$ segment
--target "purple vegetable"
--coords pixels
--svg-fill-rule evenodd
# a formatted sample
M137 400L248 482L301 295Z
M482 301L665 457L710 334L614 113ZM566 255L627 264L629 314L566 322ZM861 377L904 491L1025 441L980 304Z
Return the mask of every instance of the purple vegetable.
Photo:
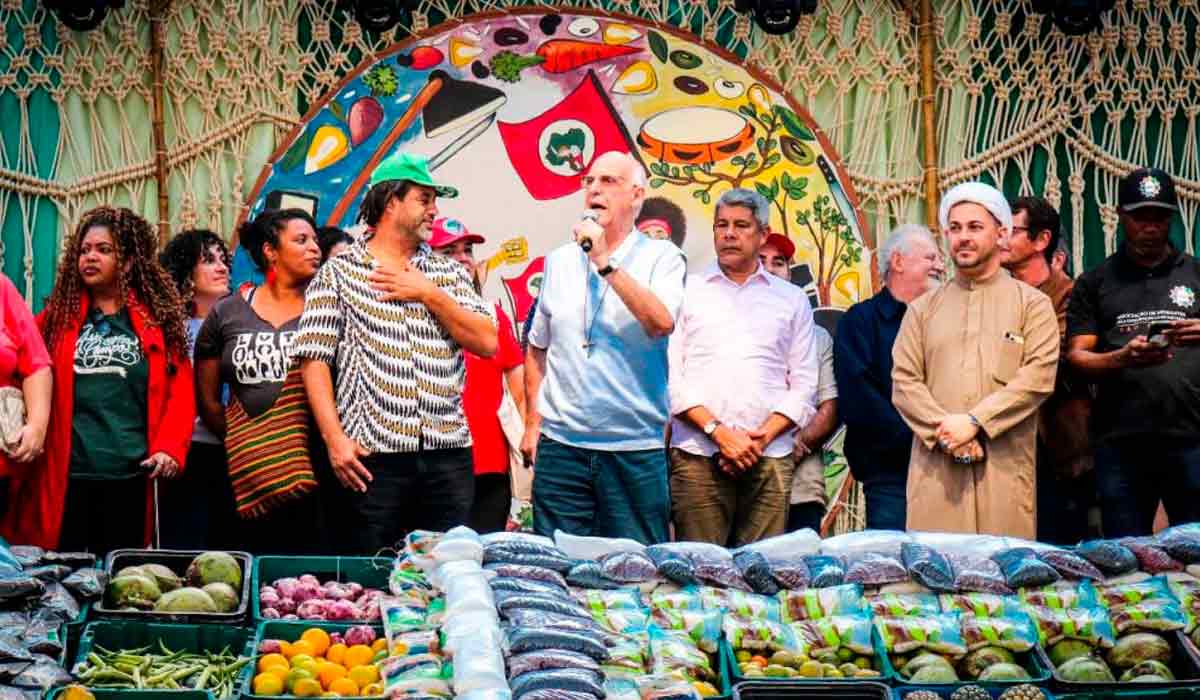
M343 585L345 585L349 589L351 596L358 597L364 593L364 587L360 584L356 582L350 582Z
M265 619L280 619L281 615L277 609L273 608L266 608L262 610L262 617Z
M319 588L321 584L319 580L315 575L309 574L305 574L299 577L299 581L304 584L308 584Z
M266 639L259 643L258 649L258 653L262 654L277 653L282 653L282 644L280 640L274 639Z
M296 611L297 603L291 598L287 597L283 597L272 607L285 615Z
M294 614L290 614L284 615L281 619L287 621L292 621L299 620L298 615Z
M343 621L351 621L360 619L363 612L348 600L335 600L333 601L327 601L326 610L327 619Z
M269 585L265 585L260 587L260 592L259 590L260 597L269 593L280 597L278 591L274 586Z
M291 597L299 604L301 604L309 600L322 598L322 590L319 585L301 581L300 585Z
M296 614L303 619L316 620L321 620L328 619L327 601L317 598L301 602L296 610Z
M330 632L330 640L331 645L336 644L344 644L344 638L341 632Z
M360 644L369 646L376 640L377 636L375 631L372 627L364 625L361 625L352 627L345 632L345 643L349 646L359 645Z
M288 577L279 579L272 584L282 598L294 598L294 594L300 585L300 581L295 578Z
M260 605L263 607L275 607L280 602L281 597L272 589L260 594Z

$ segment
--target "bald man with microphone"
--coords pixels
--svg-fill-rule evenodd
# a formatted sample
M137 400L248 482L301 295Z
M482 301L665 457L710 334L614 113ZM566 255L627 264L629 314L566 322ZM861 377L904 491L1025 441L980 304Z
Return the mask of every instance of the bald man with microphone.
M526 387L530 402L522 450L528 465L534 467L534 529L550 537L558 530L577 535L626 537L648 544L667 541L670 513L664 433L668 418L667 371L667 342L682 304L686 263L682 252L669 241L652 240L635 228L634 222L645 196L646 176L641 163L627 153L609 152L596 158L583 178L584 213L572 229L573 240L548 254L526 358Z

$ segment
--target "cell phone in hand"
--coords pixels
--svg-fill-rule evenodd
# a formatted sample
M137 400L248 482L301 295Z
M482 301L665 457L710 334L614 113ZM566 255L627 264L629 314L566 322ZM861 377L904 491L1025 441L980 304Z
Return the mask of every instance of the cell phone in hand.
M1151 323L1147 335L1147 339L1149 343L1158 347L1167 347L1170 341L1168 337L1165 333L1172 328L1172 323L1168 321L1157 321Z

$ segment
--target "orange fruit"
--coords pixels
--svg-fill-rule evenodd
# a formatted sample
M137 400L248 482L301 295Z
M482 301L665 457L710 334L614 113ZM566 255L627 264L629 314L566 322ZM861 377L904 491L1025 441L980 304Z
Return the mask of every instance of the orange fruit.
M337 664L326 662L319 668L318 677L322 685L326 690L330 690L333 683L338 680L344 678L347 674L347 670L343 667Z
M264 674L273 675L279 678L285 685L290 673L290 669L277 666L273 666L262 672Z
M291 644L284 640L279 640L280 652L285 658L290 658L292 654L291 650Z
M343 665L351 669L370 663L375 653L368 645L354 645L347 650L344 657Z
M319 682L311 678L305 678L296 681L292 688L292 694L298 697L312 697L319 696L323 692Z
M316 651L311 643L304 639L300 639L290 645L289 649L290 653L286 654L289 658L293 658L297 655L317 656Z
M374 683L362 689L361 697L379 697L384 695L384 687L382 683Z
M338 643L330 645L325 654L326 660L338 664L344 664L345 655L348 647L344 644Z
M335 693L340 696L349 697L356 697L359 693L359 688L350 678L340 678L333 683L329 688L330 691Z
M373 642L371 646L373 651L378 652L387 648L387 641L386 637L380 637Z
M281 667L285 669L290 668L289 662L282 654L270 653L261 656L258 663L257 668L260 672L264 672L270 668L277 667Z
M254 678L252 686L254 695L272 696L281 695L283 691L284 682L277 675L270 673L260 673Z
M378 668L372 665L360 665L350 669L348 676L359 688L363 688L372 684L379 680L379 673Z
M324 656L329 648L331 641L330 636L326 631L319 628L309 628L302 633L300 640L309 644L312 648L314 656Z

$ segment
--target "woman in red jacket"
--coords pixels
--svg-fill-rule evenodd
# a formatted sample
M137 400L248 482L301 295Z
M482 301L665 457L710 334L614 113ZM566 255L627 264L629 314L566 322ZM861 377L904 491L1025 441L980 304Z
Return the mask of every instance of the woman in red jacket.
M182 303L170 277L157 261L155 231L147 221L126 208L99 207L86 213L65 246L52 293L38 320L53 362L54 381L52 411L43 460L18 481L14 480L15 495L5 530L13 542L102 554L113 549L145 545L152 534L154 481L179 476L189 447L195 413L192 375Z

